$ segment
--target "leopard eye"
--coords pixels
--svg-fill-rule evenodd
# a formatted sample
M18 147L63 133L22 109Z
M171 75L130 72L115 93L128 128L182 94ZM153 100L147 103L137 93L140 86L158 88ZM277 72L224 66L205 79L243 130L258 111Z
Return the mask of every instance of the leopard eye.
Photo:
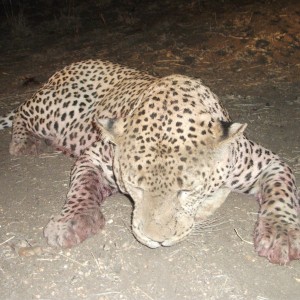
M128 181L125 183L126 187L126 188L130 195L133 199L133 200L137 199L141 199L143 198L144 190L142 188L138 187L137 187L131 183L128 182Z
M191 194L191 190L180 190L179 192L178 190L177 196L179 200L183 201Z
M144 191L142 188L137 187L133 187L131 188L132 190L133 195L132 195L134 198L143 199Z

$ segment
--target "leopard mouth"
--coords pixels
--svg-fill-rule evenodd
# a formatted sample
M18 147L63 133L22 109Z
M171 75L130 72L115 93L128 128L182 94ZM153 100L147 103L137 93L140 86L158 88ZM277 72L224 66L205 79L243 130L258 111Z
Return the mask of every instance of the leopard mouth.
M165 247L170 247L182 241L185 237L179 240L169 239L162 242L153 241L153 240L143 237L142 239L137 237L135 234L136 239L141 243L146 246L152 249L158 248L162 246Z
M187 234L187 232L183 235L179 237L177 236L175 236L168 238L160 240L154 240L148 237L144 234L143 234L138 230L133 230L133 233L136 239L142 244L152 249L158 248L162 246L165 247L169 247L174 245L180 242L185 239L188 235L190 231Z
M162 245L161 242L150 240L152 239L145 237L147 236L142 236L141 234L136 232L137 231L133 231L133 233L136 239L142 244L152 249L158 248Z

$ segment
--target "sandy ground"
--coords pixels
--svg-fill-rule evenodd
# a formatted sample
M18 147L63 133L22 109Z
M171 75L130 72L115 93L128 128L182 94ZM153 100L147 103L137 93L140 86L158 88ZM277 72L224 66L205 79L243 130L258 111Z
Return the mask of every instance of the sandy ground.
M300 299L300 261L295 261L287 266L272 265L267 260L256 255L252 242L252 235L258 207L254 198L232 193L226 202L207 226L176 246L151 250L137 242L133 236L130 228L132 205L129 199L121 195L117 195L107 200L103 208L107 220L105 230L77 247L69 250L54 249L47 246L42 234L43 228L51 216L59 212L68 189L69 175L73 160L56 153L48 153L35 157L11 157L8 152L10 130L0 131L0 299L212 299ZM108 59L159 75L179 73L201 77L224 101L234 120L249 123L247 133L250 138L280 154L294 170L299 184L300 178L300 85L299 74L300 60L299 51L300 5L295 1L270 1L266 2L242 1L244 5L236 6L233 1L226 5L221 1L186 1L151 1L121 1L122 7L108 6L101 10L99 26L86 32L81 31L64 36L42 38L30 36L18 41L4 37L0 47L0 112L5 113L26 99L56 70L70 62L88 58Z

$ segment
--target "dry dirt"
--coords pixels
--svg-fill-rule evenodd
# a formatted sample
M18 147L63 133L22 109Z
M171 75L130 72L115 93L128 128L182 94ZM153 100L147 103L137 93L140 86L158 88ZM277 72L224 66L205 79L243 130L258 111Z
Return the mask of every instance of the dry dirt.
M76 5L76 1L64 1L70 6L67 14L60 13L57 23L50 22L51 9L42 7L46 19L42 21L43 14L36 16L41 10L19 12L3 21L0 45L0 113L6 113L26 99L56 70L71 62L89 58L107 59L162 76L176 72L199 77L222 98L234 120L249 123L247 133L250 138L280 154L294 169L299 185L300 177L300 50L300 1L128 1L109 1L104 5L95 5L96 1L86 1L85 5ZM0 131L0 299L239 299L300 299L300 261L295 261L287 266L272 265L266 259L257 256L252 245L252 234L258 207L254 198L232 193L209 225L173 247L152 250L138 243L131 233L130 225L132 205L129 199L119 194L105 201L104 210L107 222L103 232L70 250L48 248L41 233L50 216L59 212L68 189L69 173L74 161L57 153L49 153L34 157L11 157L8 153L10 130Z

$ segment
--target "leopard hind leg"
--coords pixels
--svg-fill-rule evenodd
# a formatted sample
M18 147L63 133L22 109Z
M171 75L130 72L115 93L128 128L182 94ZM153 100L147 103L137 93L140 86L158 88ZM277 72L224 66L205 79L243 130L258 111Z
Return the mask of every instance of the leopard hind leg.
M9 151L11 155L17 156L24 155L36 155L41 152L45 151L48 146L51 146L51 139L43 139L38 137L27 129L26 122L19 114L16 114L14 119L13 128L12 139L10 143Z

